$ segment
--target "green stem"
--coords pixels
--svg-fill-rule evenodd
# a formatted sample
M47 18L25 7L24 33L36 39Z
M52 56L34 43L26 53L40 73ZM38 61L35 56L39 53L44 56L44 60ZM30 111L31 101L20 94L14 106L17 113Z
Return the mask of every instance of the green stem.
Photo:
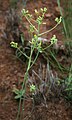
M36 32L38 32L38 30L36 28L30 21L27 17L28 16L25 16L30 25L32 25Z
M30 65L30 69L34 64L36 61L39 54L39 50L31 66Z
M24 53L19 49L21 48L17 48L17 50L19 50L21 54L22 54L28 59L30 58Z
M40 27L39 23L38 26L38 34L39 36Z
M27 70L25 74L24 79L22 86L22 90L24 90L25 88L25 92L26 94L26 86L28 78L28 71L29 71L31 67L30 68L31 64L31 60L34 49L34 47L32 48L31 46L31 51L28 64ZM23 116L24 106L24 102L25 100L23 99L22 110L22 114ZM21 100L22 96L21 96L20 100ZM25 98L25 94L24 95Z
M66 38L68 38L66 27L65 21L63 15L62 10L60 4L60 0L57 0L58 6L60 10L60 13L63 19L63 26L66 34Z
M38 52L34 60L34 61L30 67L31 59L30 62L28 65L29 65L27 70L27 74L28 76L28 72L30 68L34 65L35 61L36 61L39 54L39 52ZM23 116L24 106L25 100L23 98L22 110L22 114ZM24 88L26 92L26 86L27 82L26 81L25 83L25 88ZM27 81L27 79L25 80ZM31 52L31 54L32 54L32 53ZM32 56L31 57L32 59ZM25 94L24 93L24 95L25 95Z
M53 45L51 43L50 45L43 49L43 51L47 49Z
M17 116L16 120L20 119L19 118L21 106L21 100L20 98L19 104Z
M28 78L28 73L30 69L34 64L39 54L39 50L38 52L32 64L31 65L33 52L34 51L36 44L37 40L34 45L35 46L31 46L31 48L30 57L29 57L25 54L19 49L18 50L25 56L29 59L28 66L25 74L24 79L22 86L22 90L24 90L25 88L25 92L26 94L26 86ZM23 97L25 97L25 93L24 96L22 96L20 97L19 108L18 112L17 119L18 120L20 114L20 110L21 106L22 98ZM39 32L39 28L40 26L38 24L38 31L29 20L26 16L26 18L31 25L33 26L37 33L38 36ZM23 116L24 105L25 99L23 99L22 110L22 114ZM20 118L21 120L21 117Z
M59 24L58 22L52 29L51 27L51 29L39 34L38 36L41 36L50 32L56 28Z
M34 48L31 47L31 51L30 55L29 60L27 71L29 71L31 63L32 53L33 55Z
M25 88L25 93L26 93L26 82L28 78L28 72L30 68L31 60L32 55L34 48L33 50L31 46L31 51L29 59L29 61L26 73L25 72L24 80L22 86L22 90L24 90ZM22 100L22 96L21 95L19 105L18 112L16 120L18 120L20 113L21 104ZM23 103L22 107L22 111L23 111L24 105ZM24 95L25 95L25 94L24 94Z
M50 51L50 53L56 62L60 70L63 71L63 69L58 61L53 53Z

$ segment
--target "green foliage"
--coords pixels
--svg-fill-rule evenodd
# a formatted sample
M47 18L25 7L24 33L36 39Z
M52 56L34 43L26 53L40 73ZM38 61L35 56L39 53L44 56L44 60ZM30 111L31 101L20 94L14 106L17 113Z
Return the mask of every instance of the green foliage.
M70 0L57 0L60 11L62 18L63 18L62 23L63 21L64 32L67 39L71 39L72 37L72 1ZM62 7L61 5L62 2ZM63 11L62 9L63 7Z
M42 47L42 41L38 39L40 37L45 34L50 32L56 28L60 23L61 21L61 16L58 20L57 23L54 27L49 30L46 31L42 33L40 33L40 25L42 24L44 17L45 14L47 10L47 8L43 8L43 10L41 7L40 11L35 10L35 12L37 16L36 20L33 19L31 14L29 14L29 11L24 9L21 11L22 15L22 18L25 17L29 25L29 29L28 29L32 36L31 40L29 41L29 45L30 49L29 50L29 54L26 54L25 48L27 47L22 46L20 46L16 43L15 42L11 42L11 47L16 48L19 53L20 56L20 53L25 56L28 60L27 68L24 76L24 80L22 85L22 89L20 90L14 90L14 93L17 94L15 98L17 99L20 98L20 103L21 105L21 100L23 96L24 96L26 92L26 88L28 79L28 75L29 71L35 63L38 57L39 53L41 53L45 50L50 47L57 42L57 39L55 35L53 35L52 39L51 37L51 41L50 45L49 45L45 48ZM30 93L31 91L33 95L36 90L36 87L33 83L30 87ZM21 40L23 45L24 45L23 35L21 35ZM31 21L31 20L35 21L36 25L37 23L37 29L36 27ZM35 58L34 56L33 58L33 54L35 50L36 52ZM19 112L17 113L20 113L20 104L19 107ZM17 119L19 115L20 114L18 114ZM21 48L23 47L23 49Z
M57 0L58 6L60 10L60 13L62 17L62 21L64 29L64 32L66 36L66 38L68 38L66 25L65 21L62 10L60 2L62 1L58 0Z
M72 101L72 66L71 64L69 75L66 81L66 87L65 91L67 92L67 99L71 101Z
M29 56L23 51L21 51L20 46L19 48L18 43L12 42L11 43L11 47L18 49L16 50L18 51L22 54L27 58L28 58L28 66L26 72L26 74L25 75L27 75L30 69L34 64L35 63L37 58L39 54L40 53L49 47L57 42L57 39L55 35L53 35L53 37L51 39L51 44L47 47L45 49L43 48L42 47L42 41L40 41L39 42L38 37L49 32L54 29L58 26L58 23L59 25L61 21L61 17L58 19L57 17L57 23L52 29L42 33L40 33L40 25L42 24L44 16L47 10L47 8L42 9L41 7L40 11L35 10L35 13L38 14L41 12L42 13L40 17L40 15L38 16L37 14L37 19L33 21L35 21L38 25L38 28L37 28L32 24L30 20L32 19L32 15L28 13L30 12L29 11L24 9L21 11L22 15L23 18L24 16L30 25L29 28L30 26L30 31L32 34L34 30L35 34L36 35L31 35L33 36L31 40L30 42L29 40L30 46L30 51ZM25 76L25 78L24 79L24 83L21 92L20 90L19 97L20 95L22 98L23 94L20 94L22 91L23 89L24 91L24 85L28 78ZM32 59L33 53L36 49L37 53L33 61ZM23 35L22 33L21 38L22 44L24 45Z
M23 18L24 16L30 25L29 28L31 33L33 34L34 31L35 33L36 34L31 36L33 36L31 40L30 42L29 40L30 46L30 51L29 56L23 51L21 51L20 46L19 48L18 43L13 42L9 43L12 45L10 46L17 49L17 51L18 51L26 57L28 58L28 65L27 69L26 74L28 74L28 72L33 65L36 61L37 58L40 52L41 54L42 52L43 51L48 48L48 47L44 49L43 47L42 49L42 41L39 41L38 38L40 36L47 33L56 28L59 23L60 25L61 20L61 16L59 20L58 18L56 19L57 23L52 29L42 33L40 33L40 25L42 24L44 16L47 10L47 8L42 9L41 7L40 11L35 10L35 13L38 14L41 12L41 16L39 15L37 15L37 19L33 21L35 21L38 25L38 28L34 27L36 26L32 24L30 20L32 19L32 15L28 13L30 12L29 11L24 9L21 11L22 15ZM53 35L53 37L51 39L51 45L50 43L49 47L57 42L57 39L55 35ZM36 49L37 52L36 56L33 61L32 59L33 53ZM21 38L22 44L24 45L23 35L22 33ZM24 82L27 81L26 77L24 81Z
M14 94L15 92L15 99L19 99L24 96L25 92L25 90L20 90L16 88L14 88L13 91Z
M68 38L72 39L72 1L70 0L66 1L64 3L63 9L64 7L64 14L65 12L64 18L66 26L67 34Z

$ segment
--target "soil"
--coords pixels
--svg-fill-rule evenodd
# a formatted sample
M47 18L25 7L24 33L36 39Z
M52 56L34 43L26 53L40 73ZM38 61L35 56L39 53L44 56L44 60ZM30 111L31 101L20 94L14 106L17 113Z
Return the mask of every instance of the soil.
M16 29L12 28L14 27L14 23L9 24L9 21L12 20L11 17L15 18L11 15L13 15L10 11L11 6L10 5L10 1L8 0L0 0L0 120L16 120L17 113L18 111L18 106L19 102L13 98L15 96L12 91L14 87L19 87L20 83L23 81L24 75L26 68L26 64L25 62L23 63L17 59L16 55L15 57L15 52L10 46L10 41L15 40L15 38L16 38L16 42L19 38L18 23L17 25L15 20L11 22L15 22L16 26L15 25ZM33 107L32 102L30 101L26 101L25 104L25 109L23 117L24 118L20 120L71 120L72 118L72 107L69 102L68 102L62 98L58 99L58 100L54 98L48 101L47 102L47 107L40 104ZM47 24L41 28L42 33L43 31L48 29L55 25L55 21L54 20L55 18L60 16L59 10L57 5L56 0L40 0L36 1L34 0L30 0L32 1L27 1L26 7L34 16L35 18L34 9L38 9L41 7L47 7L48 9L48 13L46 13L45 20ZM61 33L62 28L60 25L56 30L52 31L49 35L44 36L45 38L49 40L52 36L54 34L56 34L58 39L59 39L58 43L59 47L62 47L63 45L63 41L61 41L61 40L63 36L62 31ZM22 3L21 2L23 1L21 1L17 3L16 14L20 15L20 12L23 7L24 7ZM42 58L39 58L37 64L36 69L38 69L38 63L39 65ZM66 66L70 64L71 62L69 57L69 61ZM44 65L45 61L43 61L43 63ZM14 32L16 33L15 35ZM13 9L15 9L14 7ZM16 35L16 37L14 36Z

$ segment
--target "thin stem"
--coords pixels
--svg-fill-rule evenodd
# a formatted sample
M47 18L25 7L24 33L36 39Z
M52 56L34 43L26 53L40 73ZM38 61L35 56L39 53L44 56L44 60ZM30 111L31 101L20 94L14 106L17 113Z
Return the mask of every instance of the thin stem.
M60 3L60 0L57 0L58 6L60 10L60 13L63 19L62 23L63 21L63 26L66 34L66 38L68 38L66 27L65 21L63 15Z
M22 53L28 60L29 58L25 53L20 50L20 48L16 48L21 52L19 53Z
M26 91L26 86L27 82L26 82L28 78L28 72L26 71L24 78L24 80L22 86L22 90L25 90L25 91L24 95L20 97L19 108L18 112L19 110L17 117L18 118L19 118L20 112L20 106L22 108L21 111L21 115L19 120L23 120L22 119L24 108L25 96ZM21 106L22 98L23 96L23 100L22 107ZM17 118L17 120L18 120L18 119Z
M38 26L38 34L39 36L40 27L39 23Z
M38 35L39 36L41 36L52 31L53 30L60 24L58 22L54 27L49 30L46 31Z
M34 49L34 47L32 48L31 46L31 51L28 64L27 70L25 74L23 83L22 88L22 90L25 89L25 93L26 93L26 88L28 77L28 71L29 71L31 67L30 68L31 62L31 60ZM22 114L23 116L24 106L25 99L23 99L22 110ZM24 94L24 98L25 98L25 94Z
M35 26L31 23L29 19L25 16L30 25L32 25L36 32L38 32L38 31Z
M20 98L18 110L17 116L16 120L20 119L19 118L21 106L21 98Z
M31 49L31 52L28 65L27 70L25 74L24 79L22 86L22 90L24 90L25 88L25 93L26 93L26 82L28 78L28 72L30 67L31 61L31 59L33 51ZM21 95L20 99L18 111L17 118L16 120L18 120L20 114L20 110L22 98L22 97ZM23 112L24 104L24 100L23 102L22 109L22 114ZM24 94L24 95L25 95L25 94Z
M31 63L31 60L34 49L34 47L32 48L31 46L31 54L30 54L28 66L27 71L29 71Z
M36 61L39 54L39 52L38 52L31 66L30 65L30 69L34 64Z
M50 49L50 53L56 62L60 70L63 71L63 69L58 61L53 53L53 51L52 53Z
M43 49L43 51L52 46L52 44L50 44L50 45Z
M35 21L32 17L31 20L37 24L36 19Z

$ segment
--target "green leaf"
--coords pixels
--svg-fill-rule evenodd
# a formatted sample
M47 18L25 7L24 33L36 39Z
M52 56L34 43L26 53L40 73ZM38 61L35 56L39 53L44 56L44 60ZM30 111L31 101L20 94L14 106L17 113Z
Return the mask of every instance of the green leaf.
M17 95L16 97L15 95L15 99L17 99L21 98L21 95Z
M25 88L24 90L20 90L16 88L13 88L13 93L15 93L16 94L15 99L18 99L24 96L25 92Z
M14 91L12 92L18 95L19 93L19 89L15 88L14 87L12 91Z
M21 40L23 47L24 45L24 36L25 35L21 34Z

